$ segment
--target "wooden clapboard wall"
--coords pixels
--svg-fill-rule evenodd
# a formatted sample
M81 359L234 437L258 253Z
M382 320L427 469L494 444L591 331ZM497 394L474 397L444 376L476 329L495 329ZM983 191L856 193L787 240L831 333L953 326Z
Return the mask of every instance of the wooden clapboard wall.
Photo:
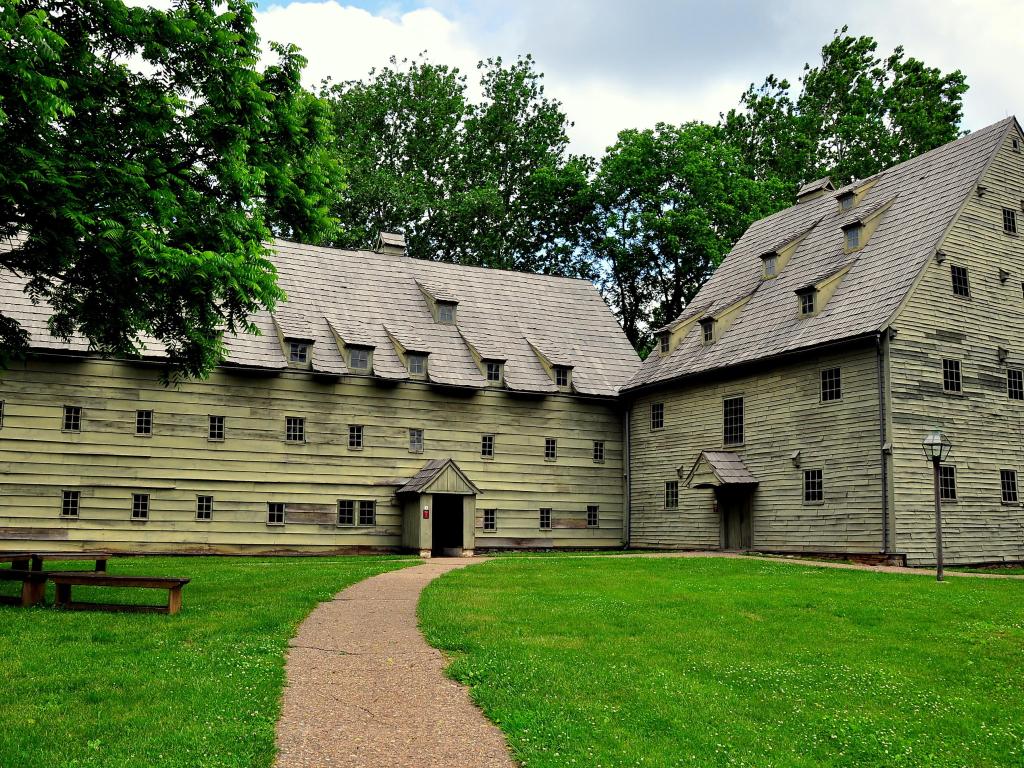
M274 376L255 376L219 371L208 381L163 389L153 368L92 359L35 358L0 375L4 417L0 435L0 545L6 549L103 547L116 550L205 552L333 550L345 547L400 547L402 510L394 495L395 486L413 476L429 458L453 458L481 491L475 507L497 509L497 532L477 531L477 546L616 546L622 542L622 419L616 402L564 395L525 398L494 389L467 392L435 388L422 382L387 384L362 376L324 382L298 370ZM338 499L363 500L377 502L376 526L337 527L335 514ZM61 491L81 490L81 512L78 520L60 518ZM151 494L150 520L141 523L130 519L132 493ZM82 433L61 432L63 405L82 406ZM306 443L285 442L285 416L305 417ZM139 408L154 411L153 436L135 435L135 413ZM226 416L226 440L208 441L208 415ZM286 526L267 526L267 502L286 503ZM196 520L196 495L214 496L213 520ZM348 425L364 425L364 449L348 449ZM585 519L587 505L600 506L600 528L590 529L574 524ZM481 459L480 442L482 433L495 434L495 458ZM424 429L424 452L409 452L409 428ZM553 530L540 532L538 509L553 508ZM557 461L544 460L545 437L557 438ZM593 461L593 441L604 440L604 463Z
M955 444L949 463L956 468L958 500L945 503L945 548L948 562L1024 560L1024 509L1018 504L1002 504L1000 469L1016 469L1024 493L1024 401L1008 399L1007 368L1024 368L1024 156L1011 148L1014 136L1023 145L1024 139L1012 129L981 180L981 194L973 192L939 248L945 256L929 262L892 326L898 331L891 343L892 409L894 453L895 545L915 564L934 563L934 513L931 470L921 451L920 441L929 430L941 427ZM963 395L943 392L943 358L960 360L963 378ZM968 268L971 296L964 299L953 294L951 266ZM1011 236L1003 231L1002 208L1015 210L1019 234ZM1009 350L1005 364L1000 362L998 348Z

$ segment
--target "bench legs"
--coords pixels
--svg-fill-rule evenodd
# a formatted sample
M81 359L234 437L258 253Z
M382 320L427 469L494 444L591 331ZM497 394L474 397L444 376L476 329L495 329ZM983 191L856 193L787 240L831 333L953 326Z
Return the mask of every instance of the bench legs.
M182 601L181 593L182 587L180 586L169 588L167 611L168 614L172 615L176 614L180 610Z
M21 606L28 607L41 603L45 597L45 591L46 585L45 581L38 581L26 580L22 583Z
M173 615L180 611L182 603L182 586L168 587L168 601L166 607L152 605L81 603L74 603L71 598L71 584L61 583L55 583L55 606L66 609L116 611L121 612L146 612L165 613ZM39 585L45 589L45 584Z
M71 585L67 584L55 584L55 606L60 607L66 607L71 601Z

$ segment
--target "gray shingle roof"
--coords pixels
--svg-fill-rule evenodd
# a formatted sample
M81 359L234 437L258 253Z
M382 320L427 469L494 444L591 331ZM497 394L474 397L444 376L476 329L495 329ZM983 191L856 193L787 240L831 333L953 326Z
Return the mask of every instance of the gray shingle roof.
M887 326L923 268L1015 120L1011 117L873 176L874 183L854 210L841 212L834 196L826 195L803 202L756 222L750 227L682 314L669 327L675 327L699 314L718 311L746 295L753 294L732 323L712 345L702 345L699 325L691 328L667 356L652 353L624 389L633 389L880 331ZM800 318L794 292L842 269L853 262L828 303L816 316ZM891 201L867 245L853 254L845 254L842 226L870 215ZM777 278L763 280L761 255L791 240L813 225Z
M263 335L228 337L228 365L285 370L287 363L277 334L313 339L312 369L325 374L349 374L343 345L373 346L373 375L396 380L410 378L394 344L429 353L428 378L437 384L483 388L488 385L469 348L471 343L483 357L504 360L504 384L511 390L541 393L558 391L531 344L573 368L573 388L583 395L614 396L639 367L639 359L596 289L588 281L430 262L395 254L320 248L279 240L272 242L279 283L289 297L275 311L276 323L266 311L252 317ZM88 343L79 337L66 342L51 337L45 328L50 312L46 305L34 306L23 291L24 280L0 272L0 307L27 328L33 349L87 353ZM458 300L457 325L436 323L425 288L431 295ZM146 357L159 358L164 352L159 344L148 342Z
M396 494L419 494L426 490L436 478L440 476L448 467L452 466L474 493L479 493L479 490L452 459L433 459L427 461L421 469L411 478L396 490Z
M701 464L705 462L722 485L738 485L747 486L759 484L757 479L750 471L737 453L725 451L701 451L686 478L686 485L693 487L699 487L691 485L694 476Z

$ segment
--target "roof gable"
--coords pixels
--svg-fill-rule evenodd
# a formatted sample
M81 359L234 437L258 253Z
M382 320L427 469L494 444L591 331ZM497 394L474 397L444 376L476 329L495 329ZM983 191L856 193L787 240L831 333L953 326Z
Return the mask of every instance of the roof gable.
M397 494L425 494L432 493L441 494L474 495L479 494L479 490L453 459L430 459L417 474L397 490Z

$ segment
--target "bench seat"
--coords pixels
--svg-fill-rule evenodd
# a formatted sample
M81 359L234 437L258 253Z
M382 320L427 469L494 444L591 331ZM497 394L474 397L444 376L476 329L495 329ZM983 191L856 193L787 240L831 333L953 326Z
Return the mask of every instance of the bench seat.
M181 591L183 586L189 583L190 579L173 577L153 577L130 575L113 575L101 572L73 571L69 572L48 572L47 576L56 586L55 606L72 610L94 610L124 612L150 612L176 614L181 608ZM71 599L71 586L116 587L127 588L168 589L168 601L166 605L143 605L76 602Z

